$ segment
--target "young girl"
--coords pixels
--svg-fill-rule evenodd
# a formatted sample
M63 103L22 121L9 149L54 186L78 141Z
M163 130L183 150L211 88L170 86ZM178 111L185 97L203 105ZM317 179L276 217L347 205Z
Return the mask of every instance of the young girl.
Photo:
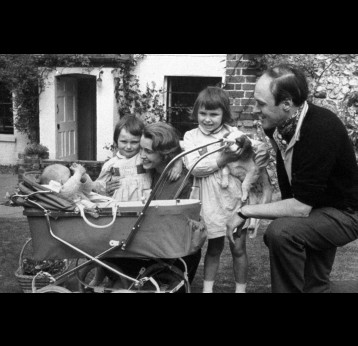
M241 153L240 148L235 152L228 150L212 154L199 162L192 172L195 178L194 186L199 186L200 196L202 203L201 216L206 225L208 233L208 245L204 263L204 274L203 293L212 293L215 279L219 267L220 257L223 249L226 232L226 224L241 205L241 183L239 179L230 175L228 179L228 185L225 189L221 185L221 170L227 163L235 161ZM185 133L183 142L185 151L199 146L213 142L226 136L237 129L227 124L231 121L230 101L225 91L217 87L208 87L200 93L194 105L193 116L198 122L199 127ZM237 293L245 293L246 289L248 263L246 251L246 230L242 231L241 237L237 237L234 244L230 243L230 248L233 258L234 275ZM260 166L267 164L268 156L264 143L256 141L251 141L256 153L256 163ZM185 165L189 169L200 156L221 146L223 143L218 143L185 156Z
M97 193L110 195L114 191L112 198L122 202L129 201L139 201L146 197L146 190L149 194L151 186L151 175L143 167L142 160L139 154L140 148L140 141L144 128L144 123L138 117L131 115L125 115L117 124L115 128L113 139L118 151L114 157L104 163L100 174L95 183ZM182 164L179 159L169 174L169 180L175 180L179 178L182 168Z

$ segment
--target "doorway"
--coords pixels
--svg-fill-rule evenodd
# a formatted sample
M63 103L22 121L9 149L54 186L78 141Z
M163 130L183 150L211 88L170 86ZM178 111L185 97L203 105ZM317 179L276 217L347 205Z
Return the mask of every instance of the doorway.
M72 161L79 160L96 160L96 87L96 77L87 75L76 74L62 76L56 77L56 158L59 159Z

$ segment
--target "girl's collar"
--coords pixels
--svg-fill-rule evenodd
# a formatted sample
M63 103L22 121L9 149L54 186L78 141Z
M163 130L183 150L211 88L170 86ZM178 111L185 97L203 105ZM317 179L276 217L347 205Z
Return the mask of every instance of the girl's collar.
M223 124L218 127L218 128L213 131L208 131L204 129L201 125L198 125L199 130L206 135L210 135L215 134L220 132L224 126L224 124Z

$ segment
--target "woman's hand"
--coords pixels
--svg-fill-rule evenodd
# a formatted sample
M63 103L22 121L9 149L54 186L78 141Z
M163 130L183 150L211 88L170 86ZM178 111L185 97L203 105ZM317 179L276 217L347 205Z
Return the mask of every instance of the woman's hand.
M180 159L174 162L173 166L168 172L168 177L170 181L174 181L178 180L181 175L182 170L183 166L183 161Z
M121 182L118 180L111 180L106 183L106 193L108 196L112 196L113 195L115 190L116 190L121 186Z
M236 236L239 237L241 236L242 228L244 226L245 222L245 220L243 219L235 212L231 219L230 219L226 225L227 230L226 231L226 235L231 243L235 244L234 235L234 231L236 228Z

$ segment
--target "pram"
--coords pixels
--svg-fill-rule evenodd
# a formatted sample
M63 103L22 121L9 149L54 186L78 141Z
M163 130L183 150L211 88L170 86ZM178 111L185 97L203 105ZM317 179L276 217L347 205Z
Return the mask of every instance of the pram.
M41 273L50 277L51 284L36 290L36 275L33 282L33 292L42 293L97 292L130 293L172 293L180 291L191 292L186 264L182 258L193 253L202 247L206 238L205 226L200 222L200 199L177 199L196 164L210 154L226 148L229 144L222 145L200 157L186 175L173 200L153 200L159 186L168 170L175 161L196 150L225 141L221 139L182 153L178 155L168 163L147 199L139 202L118 202L110 207L98 207L94 210L79 209L77 205L56 193L38 184L39 171L28 172L23 175L23 183L19 183L19 192L12 195L11 200L13 205L24 207L24 214L28 219L32 242L34 260L64 259L72 261L73 266L55 278L47 273ZM149 266L141 268L136 275L126 273L118 266L107 260L109 257L118 259L117 263L126 258L141 259L151 261ZM106 276L100 285L92 283L94 270L99 266L106 269ZM66 281L75 277L78 281L78 290L74 291L66 288ZM181 262L180 267L175 263Z

